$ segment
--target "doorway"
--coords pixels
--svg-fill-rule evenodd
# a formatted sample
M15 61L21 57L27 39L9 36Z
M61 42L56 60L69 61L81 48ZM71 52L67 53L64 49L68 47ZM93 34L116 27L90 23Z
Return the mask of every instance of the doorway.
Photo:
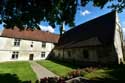
M30 54L29 56L29 60L33 60L34 54Z

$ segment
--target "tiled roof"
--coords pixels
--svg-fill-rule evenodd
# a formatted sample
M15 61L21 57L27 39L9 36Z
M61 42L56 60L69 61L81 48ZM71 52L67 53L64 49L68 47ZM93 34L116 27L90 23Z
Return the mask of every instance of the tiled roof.
M18 38L28 40L41 41L45 42L58 43L59 35L50 33L51 32L46 32L39 30L20 30L16 27L13 28L15 29L4 29L1 35L3 37L14 38Z
M58 47L66 48L75 47L91 46L100 45L105 45L113 43L114 39L114 35L116 19L116 11L112 11L114 12L111 12L107 14L101 16L87 22L73 28L66 32L61 36L59 40ZM85 42L86 40L90 43ZM92 39L93 37L94 39L94 40Z

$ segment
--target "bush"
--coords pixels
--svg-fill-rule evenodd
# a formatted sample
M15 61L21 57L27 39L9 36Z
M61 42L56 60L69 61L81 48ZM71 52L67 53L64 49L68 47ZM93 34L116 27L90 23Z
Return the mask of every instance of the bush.
M75 70L71 72L68 73L68 75L71 79L72 78L80 76L83 76L83 72L81 70L77 69L78 70Z
M57 78L59 77L47 77L49 78L46 77L41 79L40 78L40 83L65 83L65 80L67 80L61 77Z
M83 71L89 73L94 71L98 69L95 67L87 67L82 70Z

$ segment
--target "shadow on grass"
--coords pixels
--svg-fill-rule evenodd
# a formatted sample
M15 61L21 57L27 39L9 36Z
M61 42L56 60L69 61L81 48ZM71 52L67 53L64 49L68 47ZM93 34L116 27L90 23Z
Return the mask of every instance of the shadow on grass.
M111 65L106 67L107 66L98 69L99 69L103 70L104 72L101 72L101 73L95 73L95 77L92 78L93 80L103 81L103 82L111 82L112 83L112 82L117 82L117 83L120 83L120 82L117 81L123 81L121 83L125 83L125 65L123 64L122 65ZM103 76L101 76L102 74L107 75L103 77ZM96 77L96 76L98 74L99 77ZM113 81L111 82L111 81Z
M69 63L61 61L55 60L49 60L59 64L70 67L70 68L75 69L83 69L89 67L87 68L91 67L96 67L95 68L104 70L105 71L101 73L107 74L107 77L97 78L99 77L92 78L99 81L96 82L100 81L98 82L102 81L100 82L104 81L103 82L107 81L105 82L110 81L122 81L120 80L125 81L125 64L118 65L118 64L111 65L107 65L95 66L92 65L92 66L91 65L83 67L82 67L78 65L72 64L74 63ZM94 73L97 74L99 73Z
M114 65L114 66L109 68L111 71L107 73L113 78L111 79L118 80L125 80L125 64L121 64L123 65Z
M51 61L55 63L63 65L69 67L73 69L77 69L81 67L80 66L70 62L66 62L57 60L52 60L48 59Z
M11 74L8 73L4 74L0 74L0 83L31 83L31 81L23 81L19 80L19 79L16 74Z

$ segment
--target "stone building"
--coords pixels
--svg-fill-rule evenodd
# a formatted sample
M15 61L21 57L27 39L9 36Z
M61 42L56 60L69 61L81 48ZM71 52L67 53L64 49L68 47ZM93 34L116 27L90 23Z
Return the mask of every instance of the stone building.
M58 44L55 48L54 52L53 53L55 56L52 57L64 61L80 63L84 64L90 64L97 63L104 64L121 63L124 61L123 58L123 36L117 13L115 11L109 13L96 18L89 21L73 28L63 34L60 38Z
M31 31L33 30L27 30L21 31L16 27L13 28L15 29L4 29L1 34L0 39L0 62L7 61L11 61L28 60L37 60L46 59L46 58L54 47L57 42L58 42L59 36L60 35L53 34L49 32L39 31L41 30L37 30Z
M114 11L96 18L89 21L73 28L67 31L62 35L61 36L47 32L39 31L41 30L37 30L31 31L33 30L27 30L21 31L16 27L13 28L15 29L7 29L5 28L2 32L0 36L0 62L5 61L9 61L28 60L37 60L46 59L48 58L53 59L70 62L84 64L93 64L97 63L104 64L114 64L114 63L118 64L123 63L124 59L123 58L123 36L121 27L119 21L118 16L116 11Z

